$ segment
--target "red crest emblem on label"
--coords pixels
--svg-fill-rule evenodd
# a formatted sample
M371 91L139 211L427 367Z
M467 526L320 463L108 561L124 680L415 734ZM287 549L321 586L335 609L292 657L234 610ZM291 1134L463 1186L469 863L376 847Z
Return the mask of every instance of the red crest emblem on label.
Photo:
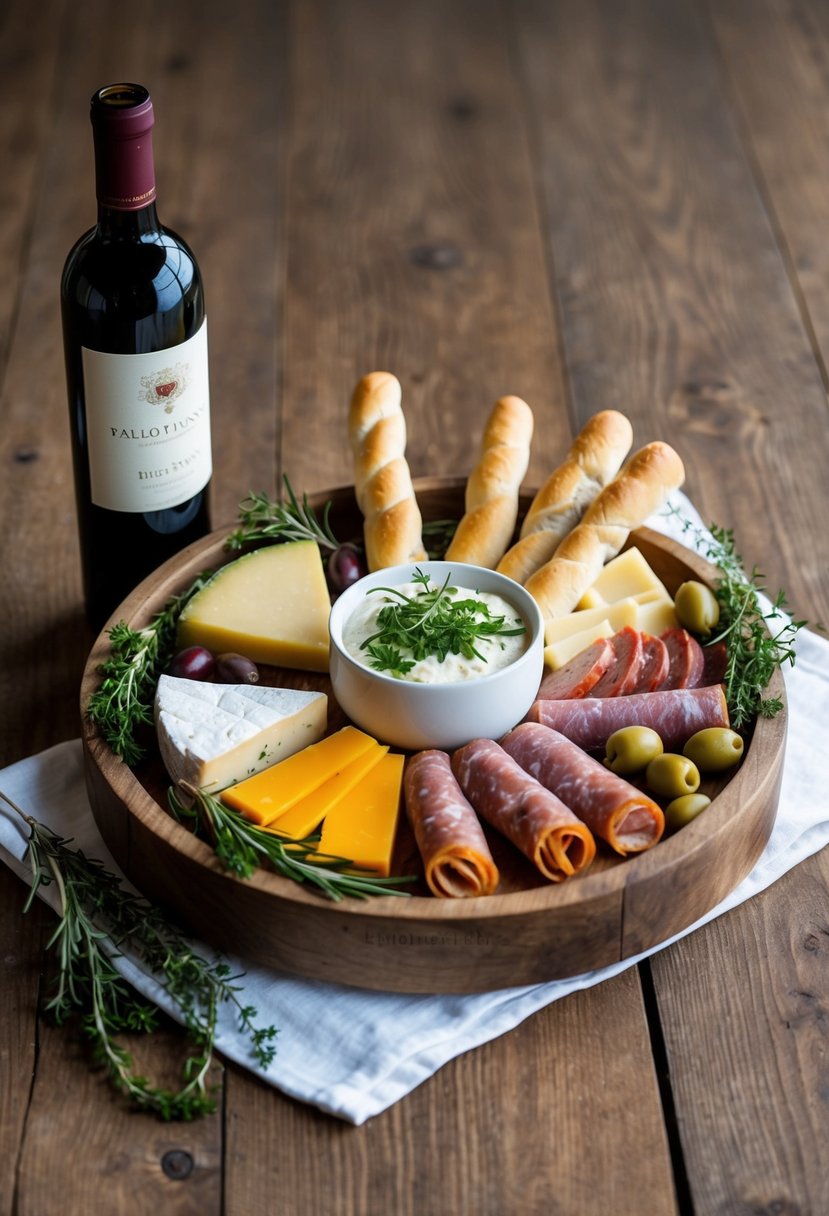
M174 368L168 367L152 375L141 377L141 390L139 394L139 400L144 400L152 404L162 404L166 413L171 413L174 407L174 403L187 386L189 377L190 365L178 363Z

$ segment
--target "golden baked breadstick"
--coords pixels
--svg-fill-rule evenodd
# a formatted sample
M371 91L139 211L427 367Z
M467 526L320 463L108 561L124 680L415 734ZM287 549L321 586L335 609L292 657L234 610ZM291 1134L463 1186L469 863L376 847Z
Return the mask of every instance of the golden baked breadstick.
M405 459L406 427L401 405L401 387L396 377L386 372L372 372L362 378L354 389L349 410L348 428L354 461L354 481L357 500L364 517L364 535L368 570L372 571L407 562L423 560L426 556L422 540L422 521L415 497L408 465Z
M485 427L479 460L466 482L465 511L446 554L446 559L493 568L503 555L512 536L517 519L519 490L528 465L533 427L533 416L530 407L518 396L504 396L496 402Z
M632 426L624 415L614 410L604 410L590 418L574 441L564 461L550 476L535 496L522 523L520 538L505 554L497 566L497 570L522 583L551 558L561 540L576 526L586 509L616 474L630 449L632 438Z
M545 620L550 620L574 610L583 594L597 578L604 564L621 550L631 530L641 525L684 480L684 469L678 454L668 445L658 441L647 445L636 453L586 511L580 523L562 540L551 559L526 580L525 587L538 602Z

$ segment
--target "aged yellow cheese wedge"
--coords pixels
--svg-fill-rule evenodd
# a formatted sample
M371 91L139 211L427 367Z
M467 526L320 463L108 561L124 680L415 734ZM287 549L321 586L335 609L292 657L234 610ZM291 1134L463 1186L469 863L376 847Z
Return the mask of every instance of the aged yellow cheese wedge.
M268 830L293 839L301 839L309 835L336 806L353 791L355 787L388 752L388 747L377 743L332 775L315 790L297 802L292 807L268 824Z
M361 867L369 868L384 876L389 875L399 810L404 760L404 755L389 753L380 759L354 789L349 797L342 800L333 808L324 821L318 853L348 858Z
M251 552L223 566L189 602L179 617L177 642L180 649L197 644L217 653L241 653L254 662L317 671L328 671L330 597L317 544L310 540L275 544Z
M582 597L577 606L578 609L588 609L611 603L649 591L658 591L663 598L670 598L666 588L655 574L638 548L632 547L609 561L594 583Z
M549 645L560 642L569 637L586 631L608 620L616 632L626 626L636 627L638 605L636 598L628 597L610 605L604 605L594 608L575 611L547 621L545 627L545 642Z
M240 811L248 818L261 825L268 825L318 788L331 777L365 752L380 746L372 737L352 726L347 726L266 770L224 790L221 795L222 801Z

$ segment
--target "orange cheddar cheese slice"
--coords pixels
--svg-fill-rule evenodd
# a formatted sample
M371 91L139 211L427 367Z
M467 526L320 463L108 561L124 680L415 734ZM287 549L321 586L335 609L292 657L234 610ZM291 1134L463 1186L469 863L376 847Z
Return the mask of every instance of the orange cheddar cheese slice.
M380 746L371 736L352 726L347 726L269 768L221 792L221 799L225 804L234 808L259 825L266 826L321 786L326 781L364 753Z
M305 838L318 826L340 801L349 795L363 778L388 752L388 747L377 743L373 748L369 748L326 780L316 789L268 824L268 830L295 840Z
M361 868L370 869L385 877L389 874L398 817L405 757L398 754L386 754L355 787L349 797L338 802L324 820L318 855L345 857Z

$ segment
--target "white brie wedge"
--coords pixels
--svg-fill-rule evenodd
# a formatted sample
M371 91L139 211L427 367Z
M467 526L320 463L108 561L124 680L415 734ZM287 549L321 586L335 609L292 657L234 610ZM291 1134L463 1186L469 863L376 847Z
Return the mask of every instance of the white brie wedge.
M321 693L254 685L214 684L164 675L159 678L155 701L155 720L160 752L170 778L176 784L183 780L214 792L249 777L322 738L327 725L327 696Z

